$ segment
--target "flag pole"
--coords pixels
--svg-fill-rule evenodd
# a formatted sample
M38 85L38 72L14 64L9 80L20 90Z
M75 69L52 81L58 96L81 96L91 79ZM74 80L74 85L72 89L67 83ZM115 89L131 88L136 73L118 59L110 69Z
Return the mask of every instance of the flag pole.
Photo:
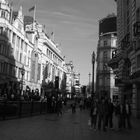
M33 14L33 19L35 22L36 14L36 5L35 3L34 15Z

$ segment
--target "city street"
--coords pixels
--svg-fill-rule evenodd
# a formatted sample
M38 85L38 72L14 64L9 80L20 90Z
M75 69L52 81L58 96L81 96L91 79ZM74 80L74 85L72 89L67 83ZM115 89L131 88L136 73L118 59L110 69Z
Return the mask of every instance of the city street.
M124 130L120 132L119 132L115 130L109 130L106 132L100 131L96 131L89 129L88 122L89 117L89 113L87 110L80 112L80 111L78 108L76 114L72 114L70 109L66 111L63 115L58 117L56 114L48 114L44 115L25 118L11 120L1 121L0 124L0 140L45 140L43 139L50 140L101 140L138 140L140 136L140 120L137 120L133 119L133 129L131 130ZM116 125L115 128L116 130Z

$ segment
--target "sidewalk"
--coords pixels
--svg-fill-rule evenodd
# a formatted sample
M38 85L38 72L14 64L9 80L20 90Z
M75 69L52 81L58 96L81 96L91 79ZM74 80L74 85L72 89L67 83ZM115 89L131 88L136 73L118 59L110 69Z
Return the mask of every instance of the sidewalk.
M138 140L140 137L140 120L133 120L133 130L126 130L122 132L112 131L111 130L107 131L108 132L90 130L88 125L89 113L87 110L80 112L78 108L76 114L72 114L70 109L66 111L63 115L58 117L56 114L49 114L38 116L26 118L24 118L12 120L1 121L0 124L0 140L45 140L43 139L50 140L100 140Z

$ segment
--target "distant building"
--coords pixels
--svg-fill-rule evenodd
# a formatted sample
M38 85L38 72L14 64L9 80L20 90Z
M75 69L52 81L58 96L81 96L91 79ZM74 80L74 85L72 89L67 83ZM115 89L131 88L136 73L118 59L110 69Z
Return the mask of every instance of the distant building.
M73 62L71 61L68 63L66 63L67 72L66 75L67 79L66 80L66 93L69 98L71 98L73 93L74 77L73 78L74 74L73 67L74 69Z
M97 57L96 62L97 60L96 78L96 89L97 97L98 95L100 99L102 96L106 96L111 98L112 100L118 93L118 89L115 85L115 75L112 70L108 65L108 63L112 57L112 53L114 49L115 50L117 46L117 34L116 21L116 17L113 13L112 15L108 15L108 16L104 18L99 21L99 38L97 50Z
M81 91L80 78L80 73L76 73L75 71L74 76L74 88L75 94L77 97L80 96Z

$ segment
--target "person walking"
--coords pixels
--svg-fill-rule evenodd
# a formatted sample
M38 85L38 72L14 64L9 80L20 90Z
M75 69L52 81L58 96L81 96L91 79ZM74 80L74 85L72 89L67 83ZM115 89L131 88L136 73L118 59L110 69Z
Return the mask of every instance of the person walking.
M96 132L96 128L97 116L97 103L95 101L91 106L90 116L91 120L91 130L93 127Z
M119 131L123 129L121 128L125 128L125 108L124 104L117 102L116 108L116 112L115 110L116 114L115 112L116 115L118 119L118 129Z
M62 101L61 97L58 97L58 99L56 103L56 111L58 116L60 116L61 115L62 117Z
M130 129L132 128L131 121L131 107L128 100L126 100L124 104L124 127L126 127L126 122L127 124L127 128Z
M82 111L84 102L83 103L83 99L81 99L79 105L80 111Z
M115 105L115 114L117 121L117 126L118 128L116 129L120 130L122 125L121 116L121 106L118 100Z
M108 99L108 117L107 115L108 119L108 124L106 125L111 129L113 129L113 118L114 106L112 102L111 103L111 99ZM108 126L108 125L109 125L110 126Z
M72 112L73 114L76 113L76 101L74 101L71 105Z
M101 130L101 125L103 129L103 131L106 131L105 124L106 126L106 111L105 113L106 109L105 111L106 107L105 104L105 100L103 97L100 101L99 99L98 107L97 111L98 109L98 130Z

